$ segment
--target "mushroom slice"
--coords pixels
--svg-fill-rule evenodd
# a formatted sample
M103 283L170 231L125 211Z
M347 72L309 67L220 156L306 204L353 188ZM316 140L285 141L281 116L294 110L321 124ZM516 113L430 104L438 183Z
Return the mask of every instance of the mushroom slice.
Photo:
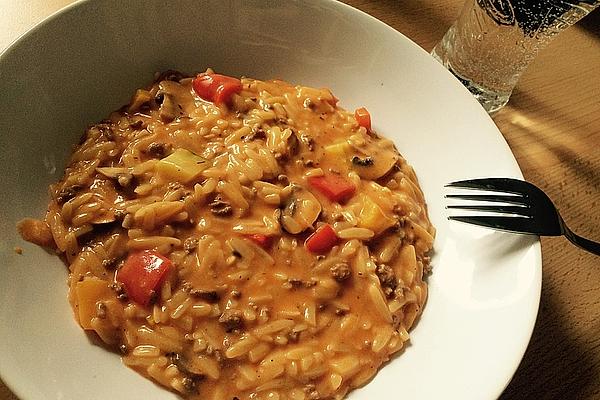
M147 106L150 102L152 100L152 96L149 91L142 89L138 89L132 98L128 107L127 110L130 113L134 113L139 111L143 106Z
M170 358L171 363L175 365L180 372L184 374L189 378L199 381L203 380L205 376L204 370L197 365L191 360L188 359L181 354L174 352L165 354Z
M275 159L282 161L286 161L297 155L300 149L300 142L294 130L287 128L282 130L280 127L273 127L267 131L267 137L266 146L273 152Z
M125 188L130 186L133 180L132 169L124 167L99 167L95 170L107 178L115 179L114 180L120 187Z
M188 90L182 85L174 81L165 80L159 83L159 89L156 96L163 99L159 107L159 116L163 122L170 122L179 117L189 115L191 111L195 108L194 103L194 99L190 91Z
M131 172L131 169L126 167L98 167L97 166L96 171L108 178L119 179L117 178L123 174L127 174Z
M351 158L352 164L352 168L363 179L375 180L385 175L389 172L399 159L399 155L392 142L385 140L378 143L369 143L364 150L365 156L360 156L356 155Z
M89 222L95 225L108 224L116 221L116 217L114 211L112 210L104 210L104 212L100 213L93 219Z
M293 186L290 194L281 213L280 221L283 229L292 234L297 234L311 227L318 217L322 209L321 205L312 193L300 186Z
M172 95L167 93L163 93L163 100L160 106L159 112L159 116L162 121L167 123L172 121L177 117L181 116L181 111L177 104L174 100Z

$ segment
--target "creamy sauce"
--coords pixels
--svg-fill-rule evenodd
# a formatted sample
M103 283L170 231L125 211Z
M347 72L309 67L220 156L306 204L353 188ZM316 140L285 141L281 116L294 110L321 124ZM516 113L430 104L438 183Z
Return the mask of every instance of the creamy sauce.
M243 78L243 89L226 105L216 105L197 96L191 79L160 82L136 94L130 105L89 130L83 143L74 153L64 179L53 187L53 197L46 220L58 250L64 254L70 266L70 300L80 324L123 353L124 363L166 387L192 399L313 399L342 398L349 390L367 382L390 356L404 347L410 328L424 306L428 288L423 279L434 234L414 172L390 142L358 125L353 115L340 108L329 90L294 86L281 81L264 82ZM148 307L133 302L118 281L119 270L127 254L151 248L170 258L174 266ZM310 183L311 176L335 175L354 185L353 195L340 204ZM191 179L170 170L165 159L177 149L184 149L205 168ZM332 226L338 237L333 247L320 254L307 250L306 239L325 224ZM263 247L249 237L258 233L271 241Z

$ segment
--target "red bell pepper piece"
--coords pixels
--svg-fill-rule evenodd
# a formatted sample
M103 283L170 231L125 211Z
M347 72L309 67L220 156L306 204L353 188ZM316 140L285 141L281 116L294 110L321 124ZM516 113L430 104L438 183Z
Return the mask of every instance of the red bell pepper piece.
M335 174L325 174L327 175L310 177L308 179L309 184L323 194L330 200L342 203L348 200L354 195L356 188L351 182L339 175Z
M217 104L229 103L234 93L239 93L242 89L242 84L240 80L236 78L218 74L200 73L193 81L193 85L194 91L203 99Z
M355 118L359 126L366 128L369 132L371 129L371 118L370 114L366 108L362 107L355 110Z
M311 252L316 253L323 253L327 252L337 243L338 239L337 235L335 231L329 224L325 224L317 229L315 232L306 239L305 244L306 248Z
M268 249L271 246L273 237L261 234L247 234L249 235L244 235L245 237L254 242L264 249Z
M118 271L115 279L122 284L129 298L141 305L147 306L158 291L168 273L173 267L172 262L166 257L155 251L148 250L132 253L128 256L123 265Z

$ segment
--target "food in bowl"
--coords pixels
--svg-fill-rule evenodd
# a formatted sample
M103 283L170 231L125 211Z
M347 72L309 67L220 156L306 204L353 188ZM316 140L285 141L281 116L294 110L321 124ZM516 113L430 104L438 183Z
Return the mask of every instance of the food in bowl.
M189 399L338 399L370 380L385 361L404 347L409 338L408 332L422 311L428 293L423 274L427 274L435 231L428 218L425 201L414 172L390 141L378 136L371 127L370 115L364 107L350 113L341 108L330 90L291 85L280 80L264 81L219 75L210 70L190 78L171 70L158 76L150 87L137 90L130 103L87 130L72 155L62 179L51 187L51 200L44 220L24 219L18 227L24 239L55 250L69 266L69 300L79 325L121 353L125 364L149 378Z

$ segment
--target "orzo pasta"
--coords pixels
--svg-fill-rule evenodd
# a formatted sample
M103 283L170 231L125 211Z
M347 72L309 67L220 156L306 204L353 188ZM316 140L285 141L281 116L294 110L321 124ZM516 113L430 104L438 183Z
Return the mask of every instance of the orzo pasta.
M52 198L44 220L24 219L18 226L24 239L55 249L69 264L69 299L79 324L122 353L124 363L160 384L190 399L341 399L350 390L367 382L384 362L410 339L407 332L421 312L428 293L423 274L428 268L434 233L415 174L390 141L372 132L369 112L362 108L351 114L341 108L329 90L297 86L281 81L238 80L208 71L191 79L174 72L160 74L151 87L137 91L128 105L88 129L70 159L63 179L51 187Z

